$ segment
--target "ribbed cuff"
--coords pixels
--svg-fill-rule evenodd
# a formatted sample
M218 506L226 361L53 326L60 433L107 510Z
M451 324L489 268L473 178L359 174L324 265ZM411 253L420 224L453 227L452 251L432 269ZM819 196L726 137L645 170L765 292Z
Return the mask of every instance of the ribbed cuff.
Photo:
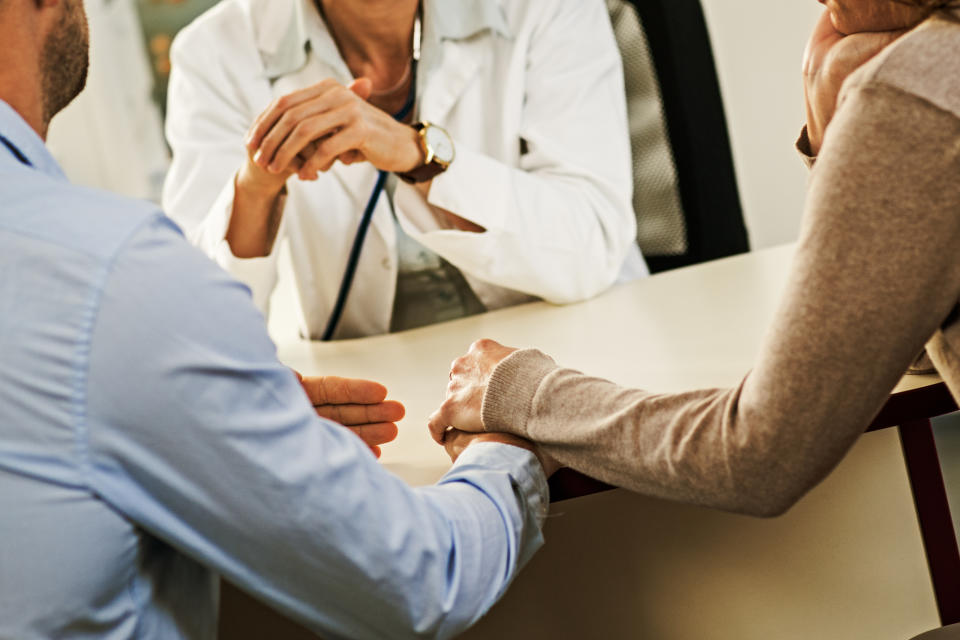
M511 433L516 435L527 436L527 424L531 415L533 400L537 391L545 376L558 367L555 361L537 349L526 349L514 352L498 364L492 373L482 400L481 417L486 431Z

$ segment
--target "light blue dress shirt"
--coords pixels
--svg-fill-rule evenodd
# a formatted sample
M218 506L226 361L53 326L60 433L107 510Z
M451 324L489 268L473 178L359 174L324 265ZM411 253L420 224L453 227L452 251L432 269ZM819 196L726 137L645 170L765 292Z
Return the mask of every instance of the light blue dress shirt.
M542 542L540 529L547 502L545 479L536 459L525 450L500 444L473 444L437 486L413 490L381 467L357 437L339 425L318 418L292 372L280 363L246 289L185 242L176 226L153 206L70 185L38 137L9 105L0 101L0 394L0 638L213 638L216 630L218 573L330 638L449 637L472 623L496 601L517 571Z

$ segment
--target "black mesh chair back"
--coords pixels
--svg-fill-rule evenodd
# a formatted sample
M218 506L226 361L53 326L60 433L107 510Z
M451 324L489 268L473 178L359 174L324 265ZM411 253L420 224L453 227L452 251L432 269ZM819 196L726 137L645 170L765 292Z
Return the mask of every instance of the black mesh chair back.
M623 60L633 156L634 206L638 222L637 241L653 273L749 251L749 242L742 214L723 106L708 32L699 0L606 0Z

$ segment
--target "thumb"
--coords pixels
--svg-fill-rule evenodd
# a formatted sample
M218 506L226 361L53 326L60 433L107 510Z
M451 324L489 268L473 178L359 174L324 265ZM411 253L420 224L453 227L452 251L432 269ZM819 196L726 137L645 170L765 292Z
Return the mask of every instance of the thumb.
M348 88L364 101L368 100L372 92L372 80L365 77L355 79Z

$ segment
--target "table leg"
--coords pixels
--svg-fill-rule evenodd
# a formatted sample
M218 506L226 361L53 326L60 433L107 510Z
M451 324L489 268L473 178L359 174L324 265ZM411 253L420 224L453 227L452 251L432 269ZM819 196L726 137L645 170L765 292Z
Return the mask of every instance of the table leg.
M960 622L960 552L957 541L930 420L926 419L905 423L898 427L908 475L910 482L941 622L946 625Z

